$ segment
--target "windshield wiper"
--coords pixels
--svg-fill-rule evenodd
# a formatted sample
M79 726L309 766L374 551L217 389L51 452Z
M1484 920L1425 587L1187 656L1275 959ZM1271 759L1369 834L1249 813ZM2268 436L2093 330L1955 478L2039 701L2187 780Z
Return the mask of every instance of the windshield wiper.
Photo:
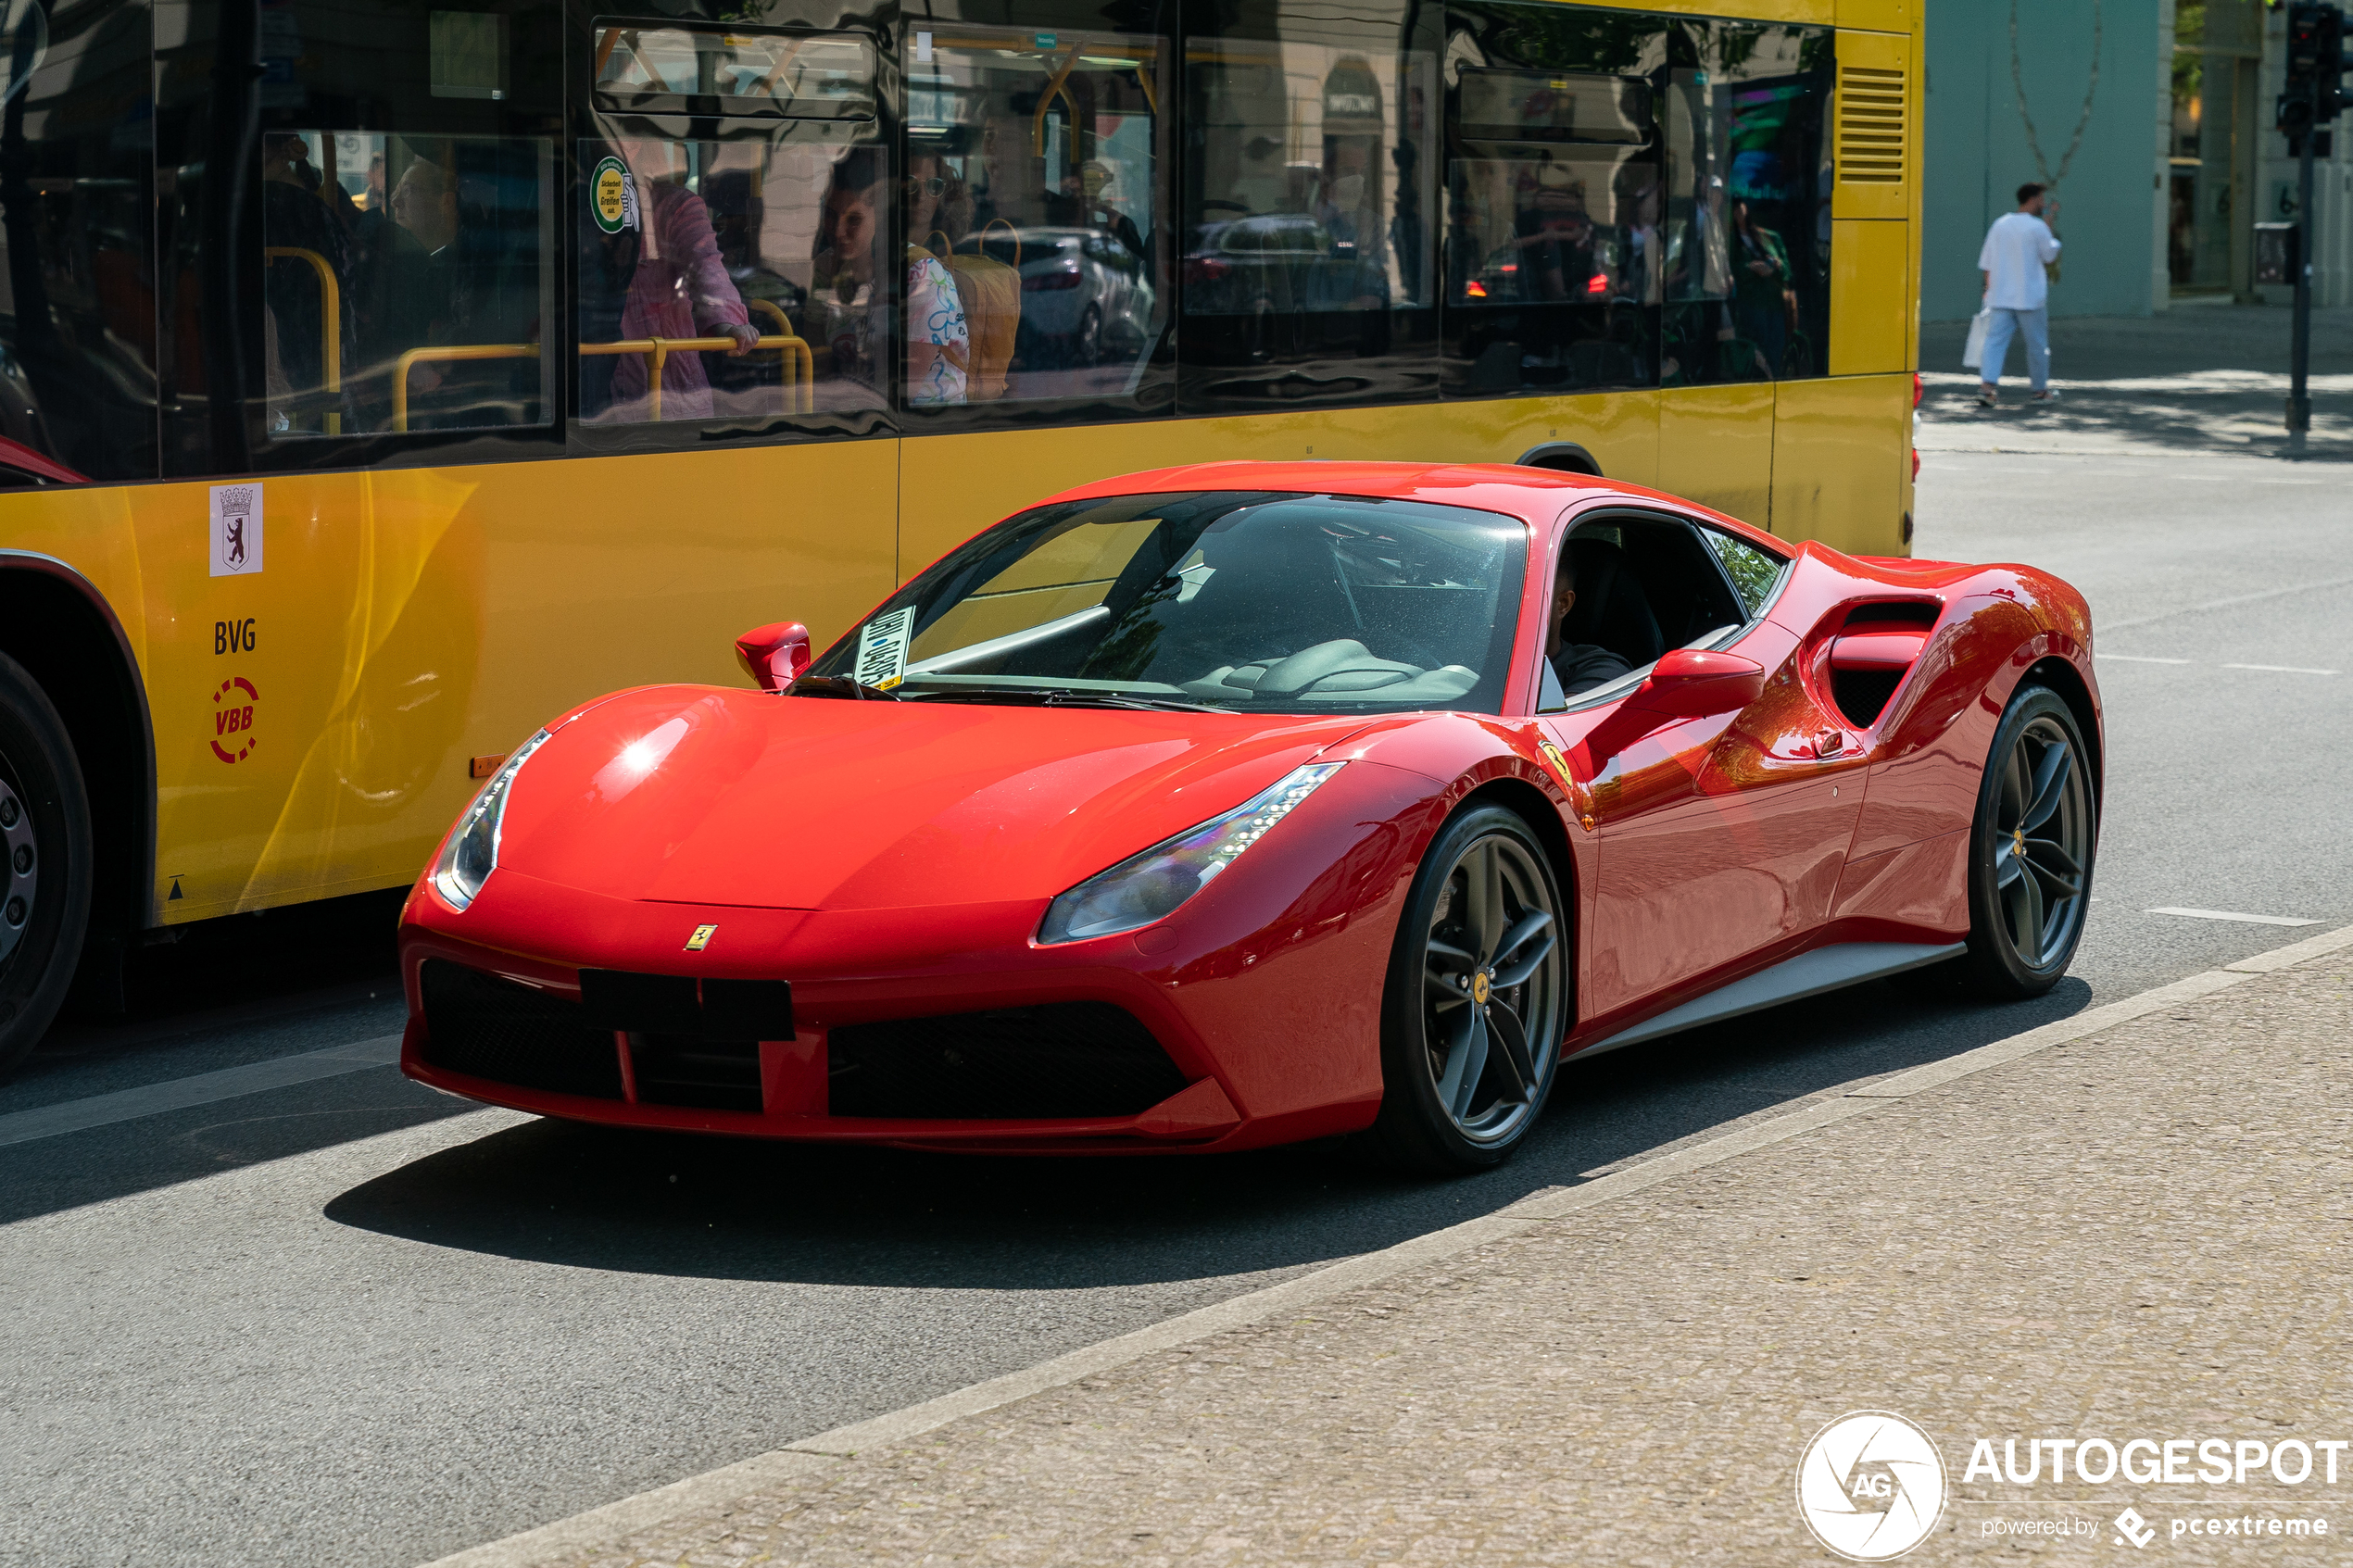
M1041 706L1101 707L1138 710L1229 713L1231 709L1170 698L1118 693L1082 692L1065 688L959 685L907 694L907 699L971 699L1022 702Z
M849 677L820 677L804 675L794 682L788 690L788 695L839 699L906 701L900 692L867 685Z
M1227 713L1234 710L1227 708L1171 698L1125 694L1078 692L1057 689L1045 695L1048 705L1067 706L1093 706L1158 711L1179 711L1207 713Z

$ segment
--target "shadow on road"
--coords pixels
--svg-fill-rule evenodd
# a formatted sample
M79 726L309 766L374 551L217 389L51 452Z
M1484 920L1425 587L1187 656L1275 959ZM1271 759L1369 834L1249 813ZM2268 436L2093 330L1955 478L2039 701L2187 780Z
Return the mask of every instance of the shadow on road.
M1937 1060L2081 1010L2090 987L2071 980L2037 1002L1994 1008L1920 1001L1882 983L1565 1068L1546 1118L1517 1159L1499 1171L1452 1180L1414 1179L1366 1168L1337 1143L1215 1158L1002 1158L815 1148L533 1123L433 1154L345 1192L326 1206L331 1221L431 1245L573 1267L690 1277L914 1288L1065 1290L1180 1281L1293 1268L1378 1248L1462 1221L1861 1077Z

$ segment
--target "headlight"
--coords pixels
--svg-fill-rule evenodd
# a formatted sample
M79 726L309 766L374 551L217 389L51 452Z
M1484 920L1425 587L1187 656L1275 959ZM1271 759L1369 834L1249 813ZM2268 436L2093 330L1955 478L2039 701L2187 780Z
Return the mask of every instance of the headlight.
M1123 933L1159 921L1189 900L1343 765L1338 762L1302 766L1249 801L1114 866L1056 897L1047 911L1037 940L1044 946Z
M511 784L522 764L549 737L549 731L540 730L504 761L462 815L450 834L432 874L432 881L438 894L458 910L466 909L497 862L501 822Z

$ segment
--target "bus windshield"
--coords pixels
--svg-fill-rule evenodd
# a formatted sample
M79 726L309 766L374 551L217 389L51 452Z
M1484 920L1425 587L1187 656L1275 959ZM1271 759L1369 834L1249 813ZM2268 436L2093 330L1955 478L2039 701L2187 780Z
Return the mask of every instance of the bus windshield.
M1197 491L1066 503L1039 508L999 524L920 575L818 661L811 673L932 700L1156 700L1253 711L1402 711L1434 708L1498 711L1517 618L1528 532L1518 520L1466 508L1327 495Z

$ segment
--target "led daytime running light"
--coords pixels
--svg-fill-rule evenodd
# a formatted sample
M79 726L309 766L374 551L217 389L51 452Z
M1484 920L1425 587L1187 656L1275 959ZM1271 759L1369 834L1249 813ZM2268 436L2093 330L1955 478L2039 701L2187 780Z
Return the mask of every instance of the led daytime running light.
M1038 935L1039 945L1052 945L1119 934L1162 920L1206 886L1343 765L1336 762L1303 766L1240 806L1129 858L1063 894L1051 904Z
M500 830L511 784L523 762L549 737L550 731L539 730L502 764L475 797L448 836L431 878L437 893L455 909L462 910L469 906L497 862Z

